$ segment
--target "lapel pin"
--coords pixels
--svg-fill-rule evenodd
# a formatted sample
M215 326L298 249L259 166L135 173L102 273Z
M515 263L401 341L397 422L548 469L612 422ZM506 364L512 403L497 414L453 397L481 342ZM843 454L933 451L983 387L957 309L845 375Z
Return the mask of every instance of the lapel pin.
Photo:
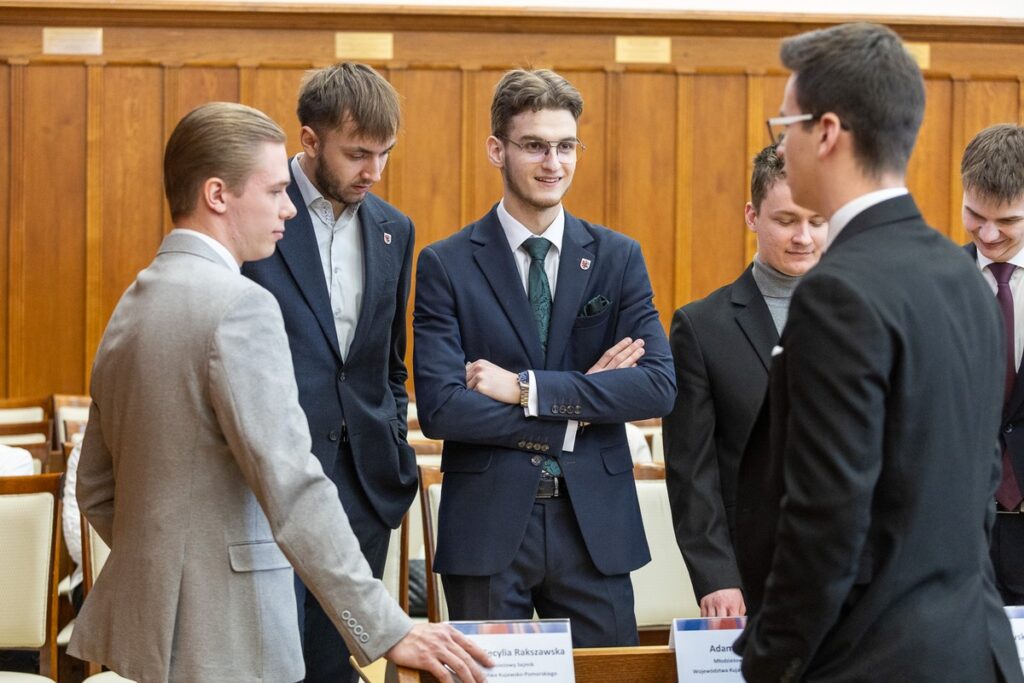
M385 244L390 245L392 241L392 236L389 232L384 232L383 235L383 239Z
M583 270L588 270L591 265L591 260L586 258L582 258L580 262L580 268Z

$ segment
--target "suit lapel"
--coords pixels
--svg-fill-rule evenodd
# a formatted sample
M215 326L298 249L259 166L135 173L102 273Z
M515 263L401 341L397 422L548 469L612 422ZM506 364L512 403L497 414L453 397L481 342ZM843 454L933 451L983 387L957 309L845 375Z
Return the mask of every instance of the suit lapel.
M594 268L600 266L595 261L594 254L584 248L593 242L593 238L578 219L566 212L564 229L555 294L553 302L546 360L546 368L562 368L561 358L567 346L576 319L583 304L582 299ZM588 259L591 264L586 270L581 265L583 259Z
M752 275L752 265L746 270L731 288L731 302L738 307L735 318L737 323L747 338L766 370L770 368L770 350L778 341L779 337L772 317Z
M473 254L474 259L491 288L495 297L504 311L527 353L532 367L541 368L544 364L544 354L531 308L512 254L494 208L475 225L472 238L474 242L481 245Z
M340 358L340 349L328 292L313 225L301 193L293 177L288 192L290 199L297 208L296 216L288 222L284 238L278 243L277 247L286 265L315 316L333 351Z
M923 218L911 195L905 194L879 202L869 207L853 217L842 230L822 256L823 259L827 258L829 253L846 241L865 231L888 224L901 221L916 219L923 222Z
M394 248L391 243L392 232L387 228L390 222L377 208L371 195L367 196L359 210L360 225L363 243L364 271L363 295L357 324L348 356L351 357L365 335L359 332L369 328L372 319L379 307L377 303L383 292L383 276L393 272L392 255ZM389 235L386 239L385 232Z

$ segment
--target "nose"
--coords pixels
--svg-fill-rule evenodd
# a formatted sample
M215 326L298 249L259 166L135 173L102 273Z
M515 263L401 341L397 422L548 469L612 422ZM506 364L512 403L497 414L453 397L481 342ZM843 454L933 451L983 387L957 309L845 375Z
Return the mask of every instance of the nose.
M997 227L993 223L986 221L979 226L977 232L979 239L983 242L989 243L998 240L1000 235Z
M793 242L798 245L805 246L811 244L810 223L807 221L802 221L798 224L798 228L794 233L792 237Z
M285 193L285 203L283 207L282 216L286 221L294 217L297 213L296 208L290 198Z
M559 158L555 148L549 146L542 161L542 167L546 169L556 170L560 167L562 162Z
M370 182L375 183L381 179L383 170L387 162L387 156L375 156L370 158L363 170L363 177Z

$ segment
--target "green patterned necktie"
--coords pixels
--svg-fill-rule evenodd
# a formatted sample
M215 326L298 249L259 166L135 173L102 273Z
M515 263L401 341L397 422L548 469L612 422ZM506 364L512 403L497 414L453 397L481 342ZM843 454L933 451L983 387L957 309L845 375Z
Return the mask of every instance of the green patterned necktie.
M522 245L523 249L528 253L531 259L528 280L528 296L537 326L542 347L546 353L551 312L552 298L548 280L544 266L545 257L552 245L550 241L544 238L533 237L525 240Z
M537 326L542 347L546 355L552 300L549 284L544 265L545 258L552 245L550 241L544 238L533 237L526 239L521 246L531 257L528 280L528 296ZM545 473L552 476L561 476L562 472L557 460L551 457L546 457L543 463L542 468Z

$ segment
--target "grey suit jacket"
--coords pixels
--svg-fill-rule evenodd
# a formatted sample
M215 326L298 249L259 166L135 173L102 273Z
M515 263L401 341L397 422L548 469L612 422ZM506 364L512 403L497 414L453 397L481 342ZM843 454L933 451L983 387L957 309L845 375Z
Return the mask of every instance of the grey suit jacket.
M82 510L112 551L79 616L69 652L78 657L98 662L135 681L297 681L304 675L294 596L292 566L316 595L358 659L365 663L381 655L406 633L412 625L367 567L332 484L311 452L307 422L299 406L288 343L279 307L271 294L225 265L205 243L192 236L173 233L118 303L97 353L92 376L93 403L79 466L77 496Z

